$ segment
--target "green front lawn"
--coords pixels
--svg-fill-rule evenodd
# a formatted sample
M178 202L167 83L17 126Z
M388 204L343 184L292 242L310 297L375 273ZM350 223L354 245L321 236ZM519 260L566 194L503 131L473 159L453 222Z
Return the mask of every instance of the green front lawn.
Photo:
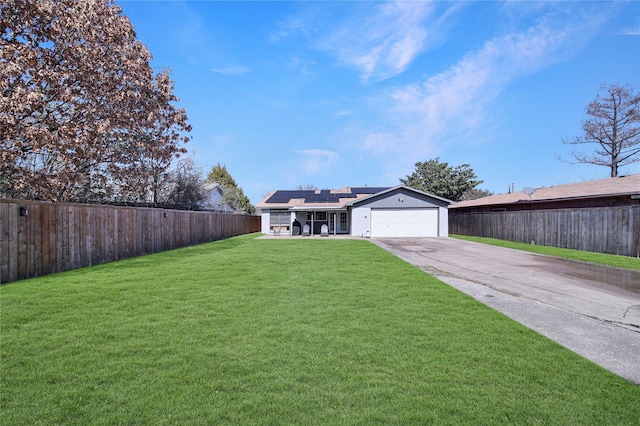
M450 237L464 240L531 252L574 260L622 268L640 270L640 258L636 258L602 253L591 252L562 248L523 243L483 237L479 237L458 235L450 235Z
M364 240L302 239L257 239L246 236L10 284L0 287L1 425L52 424L83 425L94 424L234 424L326 425L331 424L484 424L615 425L636 424L640 416L640 388L603 369L470 298Z

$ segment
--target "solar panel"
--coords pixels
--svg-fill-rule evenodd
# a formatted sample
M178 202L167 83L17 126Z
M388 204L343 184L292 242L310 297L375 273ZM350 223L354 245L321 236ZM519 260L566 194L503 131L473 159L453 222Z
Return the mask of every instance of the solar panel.
M325 191L321 191L319 194L315 193L311 194L304 199L308 203L337 203L339 200L339 194L332 194L327 190Z
M270 203L287 203L293 198L306 198L309 194L313 194L315 191L305 190L278 190L265 202Z
M287 203L294 198L300 198L304 199L306 203L338 203L341 198L357 198L357 194L373 194L387 190L387 187L351 187L350 192L338 193L332 193L329 189L324 189L317 192L314 190L277 190L270 198L266 200L266 203Z
M373 194L384 191L390 189L389 187L353 187L352 186L351 191L356 194Z

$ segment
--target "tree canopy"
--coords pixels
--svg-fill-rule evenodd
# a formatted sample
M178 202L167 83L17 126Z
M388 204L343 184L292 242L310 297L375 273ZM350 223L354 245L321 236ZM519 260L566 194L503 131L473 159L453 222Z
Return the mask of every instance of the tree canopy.
M462 195L458 201L467 201L487 197L495 194L489 190L477 188L474 188L467 191L463 194Z
M190 131L185 110L176 108L172 82L166 70L155 75L150 65L151 55L137 38L131 22L111 0L9 0L0 3L0 33L2 49L0 55L0 193L10 197L65 201L95 201L133 199L140 201L156 201L165 174L173 159L186 151L182 145L190 139L185 135Z
M168 174L167 183L162 194L161 202L163 207L185 210L200 210L206 207L207 194L202 175L202 170L198 168L192 158L188 157L183 157L178 161L173 169Z
M207 180L213 183L217 183L223 187L227 188L234 187L238 187L235 181L228 171L225 165L221 165L219 163L213 167L207 176Z
M416 189L435 195L454 201L460 201L465 193L473 189L484 181L479 180L468 164L464 164L454 167L450 166L445 162L440 162L439 157L425 162L418 162L415 164L416 170L404 179L400 179L401 183Z
M583 135L570 140L564 140L563 143L573 145L596 145L592 151L583 152L575 151L570 154L576 163L583 163L609 167L611 177L617 177L620 167L640 161L640 93L635 93L630 85L613 84L609 86L603 85L595 100L589 103L586 109L587 118L582 123Z
M251 203L249 199L244 193L242 189L237 185L235 181L227 170L225 165L218 164L212 167L211 171L207 174L207 181L214 183L218 183L223 189L222 203L226 204L236 211L248 214L255 214L255 208Z

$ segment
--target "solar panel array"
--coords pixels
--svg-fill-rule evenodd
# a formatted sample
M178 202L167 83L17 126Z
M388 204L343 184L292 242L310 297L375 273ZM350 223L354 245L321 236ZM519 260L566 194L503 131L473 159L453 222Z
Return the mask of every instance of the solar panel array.
M266 201L266 203L288 203L291 199L296 198L304 199L306 203L338 203L340 198L356 198L358 194L374 194L389 189L385 187L353 187L350 192L333 193L329 190L325 189L318 192L314 190L281 190L277 191L270 197Z
M390 189L387 187L355 187L350 189L353 193L362 194L373 194L384 191Z
M291 190L278 190L265 202L270 203L287 203L293 198L304 198L308 194L315 191Z

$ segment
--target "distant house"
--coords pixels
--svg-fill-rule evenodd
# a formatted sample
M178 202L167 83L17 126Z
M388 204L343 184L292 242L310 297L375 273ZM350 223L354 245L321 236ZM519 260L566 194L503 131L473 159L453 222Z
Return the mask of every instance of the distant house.
M394 187L348 187L335 190L277 190L267 195L256 207L262 212L262 233L269 234L303 235L307 230L309 235L321 235L325 229L329 235L348 235L364 237L435 237L448 235L448 221L447 210L452 201L405 186Z
M205 190L206 198L203 204L203 209L211 211L232 212L235 210L227 204L223 202L224 188L217 183L206 183L204 186Z
M625 176L539 188L526 188L522 191L494 195L473 200L460 202L450 207L452 213L492 212L555 209L569 209L593 207L606 207L635 205L640 204L640 174Z
M627 256L640 256L640 174L539 188L526 188L522 191L495 195L458 203L449 208L449 230L454 234L493 238L505 240Z

